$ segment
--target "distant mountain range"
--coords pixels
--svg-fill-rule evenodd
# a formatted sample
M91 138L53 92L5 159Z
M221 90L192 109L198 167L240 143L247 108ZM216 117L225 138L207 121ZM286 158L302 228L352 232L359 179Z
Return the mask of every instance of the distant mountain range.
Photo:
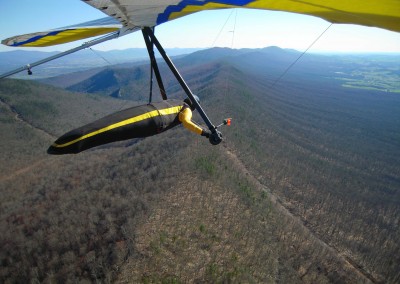
M254 71L263 70L271 75L279 72L298 70L304 74L308 73L312 75L326 73L326 75L341 78L345 84L354 87L371 87L364 84L368 82L376 82L383 77L385 83L371 86L376 89L392 91L400 91L400 85L395 83L398 81L399 71L400 54L319 54L307 53L303 55L298 51L291 49L282 49L278 47L267 47L259 49L239 49L217 48L206 49L192 48L176 48L166 49L169 56L174 58L174 62L179 62L184 65L190 65L218 60L226 60L246 71ZM148 51L144 48L132 48L123 50L101 51L90 49L83 50L37 67L33 68L33 75L28 77L25 72L14 75L14 78L37 79L52 77L95 68L104 67L108 68L137 66L138 62L149 67ZM0 73L4 73L55 54L58 52L18 51L0 52ZM185 60L178 61L179 57L185 57ZM156 57L161 57L156 51ZM333 70L334 74L328 73Z
M175 63L185 76L200 76L198 65L208 66L206 64L226 64L244 73L263 78L270 86L303 80L325 82L331 85L333 81L340 85L353 88L372 89L387 92L400 92L400 80L398 80L400 69L399 65L400 55L333 55L303 54L291 49L282 49L278 47L270 47L259 49L238 49L216 48L200 50L173 58ZM69 90L122 97L138 96L141 91L146 90L149 83L149 65L148 60L121 64L103 66L70 73L45 79L42 82L65 88ZM158 60L164 76L170 74L162 60ZM134 50L119 54L128 57ZM139 50L134 54L140 54ZM192 71L194 65L196 70ZM175 54L179 53L175 49ZM110 57L108 53L103 53ZM81 62L86 62L83 58Z
M40 78L49 77L81 70L86 70L92 68L104 66L135 62L142 60L148 60L148 53L146 48L131 48L123 50L100 51L92 49L86 49L55 60L47 63L41 66L36 67L32 78ZM31 51L15 50L17 51L4 52L0 52L0 74L12 70L40 60L58 53L59 52L49 52ZM172 48L166 50L170 56L178 56L191 53L200 49L198 48ZM22 78L26 78L25 73L20 73L20 75L16 75L13 77ZM156 57L160 56L156 51Z

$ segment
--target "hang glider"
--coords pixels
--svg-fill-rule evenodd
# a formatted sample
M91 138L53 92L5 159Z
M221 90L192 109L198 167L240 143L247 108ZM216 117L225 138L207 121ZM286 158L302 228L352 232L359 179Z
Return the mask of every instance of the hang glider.
M99 43L141 30L150 56L152 72L152 76L155 72L161 95L164 100L167 98L158 67L154 56L153 47L157 48L183 89L196 107L212 134L213 144L221 143L222 135L211 122L187 85L155 36L152 29L156 26L190 14L208 10L235 8L244 8L291 12L318 17L333 23L339 23L354 24L382 28L400 33L400 9L399 0L273 0L81 0L99 10L110 17L81 24L48 31L12 37L1 41L4 45L19 47L31 47L50 46L102 35L104 36L86 43L81 46L34 63L30 64L2 75L0 75L0 79L28 69L28 74L32 74L31 68L62 56L91 46Z
M319 17L333 23L341 23L361 25L382 28L400 33L400 7L399 0L308 0L301 1L297 0L206 0L151 0L81 0L97 9L112 17L48 31L12 37L1 41L4 45L19 47L40 47L60 44L119 31L119 36L123 35L120 29L131 32L140 30L144 27L153 27L184 16L201 11L231 8L248 8L290 12Z
M83 1L120 21L123 25L140 27L147 26L152 27L183 16L202 11L229 8L246 8L270 10L290 12L304 14L319 17L333 23L338 23L357 24L367 26L372 26L400 32L400 6L398 0L305 0L195 0L155 0L151 1L145 0L83 0Z
M16 36L5 39L1 43L8 46L19 47L40 47L56 45L103 35L104 37L87 42L81 46L40 61L32 63L1 75L0 79L25 70L31 75L31 68L79 50L84 49L102 42L123 36L130 33L141 30L146 27L151 28L164 23L190 14L207 10L234 8L240 8L259 9L290 12L319 17L333 23L347 23L382 28L400 33L400 9L399 0L301 0L165 0L81 0L109 16L109 17L76 25L53 30Z

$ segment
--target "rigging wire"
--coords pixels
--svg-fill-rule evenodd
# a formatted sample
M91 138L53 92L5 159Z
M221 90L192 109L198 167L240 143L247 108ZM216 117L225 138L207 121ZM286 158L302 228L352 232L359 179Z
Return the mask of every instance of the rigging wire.
M105 61L107 64L111 66L112 64L111 62L106 59L106 58L96 51L90 47L88 48L95 54Z
M232 37L230 47L231 50L233 48L236 25L237 9L231 9L230 13L221 27L217 35L211 45L211 49L212 48L216 47L216 43L219 39L222 33L233 14L235 12L236 12L235 17L233 29L232 31L228 31L232 33ZM226 96L228 92L229 85L228 80L230 76L230 71L227 72L229 72L225 78L225 83L224 90L221 94L222 100L222 105L220 109L221 111L226 113L226 108L227 110L226 103ZM199 142L197 139L194 144L194 149L196 149L196 151L199 151ZM203 88L201 91L200 89L198 94L201 94L202 92L206 92L207 88Z
M302 52L298 58L288 66L284 72L276 79L270 87L272 90L275 86L288 72L308 51L328 30L333 24L334 23L330 23L330 24L315 40L308 46L306 50Z
M94 54L98 56L102 59L110 66L114 65L113 64L98 52L90 47L89 48ZM126 107L127 102L125 97L120 101L122 102L120 106L117 109L117 111L119 111ZM121 92L121 87L119 87L118 89L119 95ZM144 86L143 85L140 92L142 92L144 88Z
M236 29L237 13L237 9L235 9L235 14L234 21L233 30L230 32L232 32L232 36L230 49L233 49L235 34Z
M214 48L222 33L225 28L230 20L233 14L235 13L233 21L233 28L232 30L228 30L227 32L232 34L230 41L230 46L228 47L232 50L234 46L237 18L237 13L238 9L231 9L231 10L225 21L221 27L218 33L211 46L211 48ZM225 113L227 113L226 99L230 87L230 83L228 81L230 78L231 72L231 68L228 68L228 71L222 84L224 90L221 94L222 101L220 110L224 113L224 114L229 116L230 115Z
M215 45L220 36L222 32L229 20L235 10L236 9L232 9L225 22L222 26L216 37L213 42L211 46L211 47L215 47Z
M229 81L232 74L232 68L231 65L228 69L228 73L226 77L225 78L225 86L222 99L223 105L222 110L223 110L225 115L230 115L228 114L227 113L227 96L229 92L228 92L231 86ZM231 13L235 12L233 27L233 29L234 30L230 31L232 34L230 49L232 50L234 46L235 34L236 30L237 16L237 9L234 9Z

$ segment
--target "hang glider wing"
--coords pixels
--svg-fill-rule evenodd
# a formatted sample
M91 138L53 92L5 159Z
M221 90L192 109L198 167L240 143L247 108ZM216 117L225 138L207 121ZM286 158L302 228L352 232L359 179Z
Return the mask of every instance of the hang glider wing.
M15 47L42 47L56 45L101 35L107 34L111 32L117 31L122 27L121 23L113 18L108 17L84 23L72 26L65 27L43 32L39 32L17 36L6 39L2 41L2 44Z
M121 22L124 26L131 27L152 27L183 16L200 11L217 9L232 8L247 8L283 11L304 14L319 17L333 23L343 23L377 27L398 32L400 32L400 5L399 0L298 0L179 0L81 0L100 10Z
M334 23L346 23L377 27L393 31L400 32L400 7L399 0L294 0L165 0L81 0L84 2L102 11L110 17L97 20L73 26L61 28L49 31L16 36L3 40L2 43L9 46L24 47L42 47L60 44L106 34L122 29L131 32L147 27L152 27L193 13L208 10L231 8L247 8L283 11L304 14L318 17Z

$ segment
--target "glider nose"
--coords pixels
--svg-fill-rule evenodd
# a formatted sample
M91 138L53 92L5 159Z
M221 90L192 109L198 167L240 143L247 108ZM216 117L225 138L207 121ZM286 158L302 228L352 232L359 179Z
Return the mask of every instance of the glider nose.
M47 154L56 155L58 155L65 154L63 153L57 148L52 145L47 149Z

